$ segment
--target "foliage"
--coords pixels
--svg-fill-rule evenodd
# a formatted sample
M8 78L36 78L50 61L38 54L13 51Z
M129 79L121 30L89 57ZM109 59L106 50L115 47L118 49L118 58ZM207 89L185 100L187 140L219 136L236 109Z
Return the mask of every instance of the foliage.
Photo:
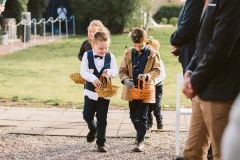
M167 18L169 22L170 18L174 17L178 17L183 6L182 4L166 4L168 5L163 5L153 17L153 18L157 23L161 23L160 22L162 18Z
M39 20L43 17L43 15L46 11L46 7L48 6L49 2L49 0L29 0L28 6L31 6L31 8L36 14L37 16L38 14ZM42 34L43 36L43 25L42 23L38 25L37 24L37 29L41 36Z
M15 19L16 17L16 22L17 24L21 22L20 21L22 20L22 12L26 12L27 10L27 6L28 0L12 0L12 6L14 14ZM22 29L21 27L17 27L17 35L20 39L20 37L22 33Z
M0 35L2 35L6 34L5 30L1 27L1 24L0 27Z
M83 85L76 84L70 79L69 75L73 73L79 72L79 66L81 63L77 57L79 51L79 47L86 38L86 35L82 35L78 36L70 37L67 39L62 39L45 45L28 48L24 50L20 50L11 54L0 57L0 83L1 81L0 90L0 98L13 99L12 97L17 96L19 101L25 100L26 101L34 101L53 104L61 106L66 104L70 104L81 107L83 106L83 92L84 88ZM176 72L182 72L182 68L177 58L172 56L171 52L171 47L169 42L169 38L176 29L176 27L162 27L160 28L153 28L148 32L148 36L152 36L160 42L161 46L160 51L162 61L163 60L167 76L163 85L164 87L161 105L164 108L168 107L173 108L175 107L176 89ZM111 35L111 42L109 52L113 53L116 59L119 68L125 49L130 47L132 43L127 33L120 35ZM122 106L122 107L127 109L128 102L121 100L122 85L120 79L118 78L112 79L112 83L119 87L117 95L113 97L110 102L110 105ZM190 106L191 101L186 99L182 94L181 97L181 105L186 106Z
M161 21L162 24L167 24L168 23L168 19L166 18L162 18Z
M49 2L49 0L29 0L28 6L31 6L31 9L35 12L36 12L39 17L42 18L43 15L46 11L46 7L48 6Z
M178 18L176 17L172 17L171 19L170 17L169 24L173 24L171 25L176 26L178 21Z
M121 0L100 0L102 1L96 0L68 0L68 3L78 23L76 28L79 33L79 31L81 32L80 28L85 28L84 33L86 33L86 29L88 25L92 20L97 19L101 21L111 32L112 33L122 33L126 24L128 21L132 21L133 19L134 18L130 17L138 6L137 7L138 1L138 0L123 1Z

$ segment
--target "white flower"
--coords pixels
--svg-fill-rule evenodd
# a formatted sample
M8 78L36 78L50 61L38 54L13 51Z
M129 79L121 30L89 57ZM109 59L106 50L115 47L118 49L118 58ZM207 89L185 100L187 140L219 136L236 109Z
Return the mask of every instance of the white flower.
M155 38L153 36L149 36L150 40L151 39Z

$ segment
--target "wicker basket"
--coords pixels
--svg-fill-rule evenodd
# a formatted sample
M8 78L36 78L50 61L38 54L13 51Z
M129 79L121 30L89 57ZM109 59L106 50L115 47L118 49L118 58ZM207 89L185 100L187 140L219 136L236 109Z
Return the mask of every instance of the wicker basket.
M133 88L133 87L128 90L130 90L131 98L137 100L141 100L152 99L154 91L153 89L145 89L145 80L143 77L142 81L143 81L142 85L142 89L140 89L140 80L138 80L138 88Z
M101 76L100 75L100 80L103 85L103 86L96 88L95 91L97 92L98 96L103 98L107 97L111 97L117 94L118 86L116 86L112 85L110 80L109 78L105 78Z
M80 84L86 84L86 80L81 77L80 73L74 73L70 75L70 77L75 83Z

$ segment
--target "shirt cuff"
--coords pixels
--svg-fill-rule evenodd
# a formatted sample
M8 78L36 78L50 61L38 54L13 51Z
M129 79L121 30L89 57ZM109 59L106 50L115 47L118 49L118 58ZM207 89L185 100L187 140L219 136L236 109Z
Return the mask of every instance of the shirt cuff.
M189 70L188 70L185 72L190 72L192 75L193 71Z

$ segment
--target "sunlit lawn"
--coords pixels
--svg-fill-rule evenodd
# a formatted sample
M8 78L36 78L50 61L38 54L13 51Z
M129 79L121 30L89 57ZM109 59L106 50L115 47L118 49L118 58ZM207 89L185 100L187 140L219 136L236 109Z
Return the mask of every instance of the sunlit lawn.
M77 57L81 43L86 39L86 35L82 35L60 40L46 45L38 46L19 51L9 55L0 57L0 98L23 101L34 101L55 104L60 106L63 104L71 104L76 107L81 108L83 105L83 86L74 83L69 77L70 73L79 72L80 68L80 62ZM152 36L160 41L161 45L160 51L162 60L164 61L167 76L164 82L164 89L162 101L162 107L167 108L175 108L176 82L176 72L182 72L180 64L177 59L170 54L171 47L169 42L169 38L171 34L176 28L153 28L148 32L148 36ZM112 35L111 38L110 52L114 54L119 65L123 57L123 54L126 48L131 46L131 42L126 33L121 35ZM127 109L127 102L121 100L122 85L120 82L119 78L113 79L113 84L119 86L118 95L112 98L111 105L121 106ZM186 99L182 96L182 105L189 107L190 101Z

